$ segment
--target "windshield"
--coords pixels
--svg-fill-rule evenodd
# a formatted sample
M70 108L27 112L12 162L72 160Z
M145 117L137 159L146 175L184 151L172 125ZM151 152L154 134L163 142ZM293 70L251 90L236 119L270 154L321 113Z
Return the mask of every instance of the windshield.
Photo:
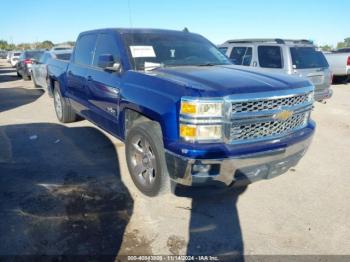
M135 70L142 70L153 69L158 67L177 66L194 66L215 65L230 64L229 60L213 45L207 40L201 36L187 33L170 34L158 33L126 33L122 35L128 51L131 64Z
M314 48L310 47L292 47L291 49L290 47L293 66L297 69L318 68L324 67L328 67L329 66L322 52L316 51Z
M41 56L44 52L42 51L28 51L30 52L26 52L26 58L29 59L33 58L34 59L39 60Z

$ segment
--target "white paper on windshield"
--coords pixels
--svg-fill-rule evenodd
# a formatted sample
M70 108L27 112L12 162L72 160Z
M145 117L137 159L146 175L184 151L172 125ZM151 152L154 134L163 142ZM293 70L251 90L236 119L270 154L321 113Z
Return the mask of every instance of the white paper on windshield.
M146 62L145 61L144 66L145 71L152 70L156 68L161 67L161 64L160 63Z
M130 46L131 53L133 58L148 57L156 57L153 47L154 46Z

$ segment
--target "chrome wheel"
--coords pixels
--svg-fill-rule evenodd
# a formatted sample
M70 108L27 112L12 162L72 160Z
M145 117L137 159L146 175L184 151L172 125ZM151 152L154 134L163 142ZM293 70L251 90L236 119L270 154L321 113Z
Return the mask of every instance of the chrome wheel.
M56 89L54 97L55 110L58 118L61 119L62 119L63 114L63 110L61 97L58 91Z
M131 156L131 171L135 176L135 177L142 185L147 186L151 186L154 184L156 176L156 169L157 165L156 160L153 149L150 144L145 137L141 136L142 135L137 135L132 138L131 143L131 148L130 152Z

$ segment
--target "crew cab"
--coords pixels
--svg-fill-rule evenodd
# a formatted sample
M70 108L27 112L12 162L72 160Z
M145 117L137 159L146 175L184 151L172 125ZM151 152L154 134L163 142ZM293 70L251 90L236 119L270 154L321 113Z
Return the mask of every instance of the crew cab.
M297 164L308 148L315 130L315 124L310 118L314 100L314 87L308 80L289 76L250 71L235 68L216 46L200 35L183 31L151 29L102 29L80 33L69 63L56 60L54 65L48 63L49 86L54 98L54 105L57 117L63 123L76 121L79 117L83 117L125 142L127 163L130 175L137 188L146 195L154 196L167 191L177 184L189 186L208 184L230 186L245 185L258 180L271 178L284 173L291 167Z

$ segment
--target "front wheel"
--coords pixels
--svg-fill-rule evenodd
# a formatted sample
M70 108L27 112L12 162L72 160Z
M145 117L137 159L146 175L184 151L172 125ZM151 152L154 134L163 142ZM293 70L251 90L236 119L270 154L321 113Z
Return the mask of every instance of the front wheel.
M132 179L137 188L144 194L151 197L170 192L170 181L165 161L164 149L160 127L154 122L149 121L141 123L133 127L129 132L126 139L126 158L129 171Z

